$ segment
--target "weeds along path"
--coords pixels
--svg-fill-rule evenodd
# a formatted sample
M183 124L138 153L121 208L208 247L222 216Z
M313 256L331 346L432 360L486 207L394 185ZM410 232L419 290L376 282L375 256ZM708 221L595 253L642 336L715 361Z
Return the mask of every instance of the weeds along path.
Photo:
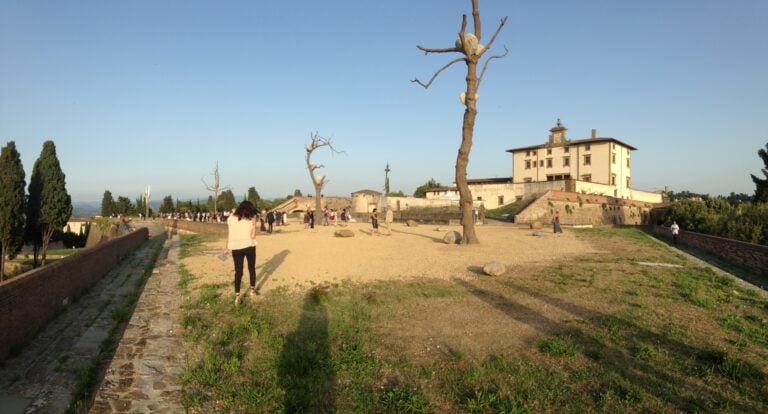
M47 324L16 356L6 360L0 372L0 411L4 413L61 413L70 410L77 412L82 411L82 402L95 382L102 353L109 348L110 341L118 326L130 316L131 307L159 252L162 240L156 238L146 243L134 252L81 296L70 303L61 314Z
M166 241L163 253L156 264L152 275L147 282L97 392L90 413L132 412L184 412L181 402L182 389L177 380L185 362L186 355L179 337L181 331L179 321L181 298L179 294L177 264L179 252L179 237L175 236Z

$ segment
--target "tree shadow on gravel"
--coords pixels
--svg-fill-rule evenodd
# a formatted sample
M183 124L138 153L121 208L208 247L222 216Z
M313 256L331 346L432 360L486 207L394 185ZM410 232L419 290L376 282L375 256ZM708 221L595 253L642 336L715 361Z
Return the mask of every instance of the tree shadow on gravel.
M546 335L565 336L580 349L584 356L594 362L604 374L594 390L596 405L609 394L637 405L641 401L643 393L654 396L683 411L708 411L716 407L727 408L741 412L751 412L765 408L765 397L758 397L754 405L735 400L718 388L717 384L708 386L696 381L686 371L677 372L669 367L654 363L653 359L638 358L637 350L657 349L685 365L692 371L719 374L736 388L747 387L752 388L756 395L760 395L761 383L765 378L760 369L725 352L711 349L699 348L655 332L633 321L614 315L601 313L564 300L544 294L510 281L497 281L485 287L455 278L453 282L464 288L479 299L514 319L533 328ZM523 294L584 320L585 324L583 329L554 320L534 308L518 303L509 296L515 294ZM743 364L744 378L729 381L727 370L729 363ZM512 290L506 291L505 286Z

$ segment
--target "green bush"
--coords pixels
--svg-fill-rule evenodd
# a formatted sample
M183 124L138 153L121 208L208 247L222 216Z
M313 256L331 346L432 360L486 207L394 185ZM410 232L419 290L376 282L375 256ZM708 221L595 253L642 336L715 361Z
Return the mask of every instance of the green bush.
M735 203L729 203L724 197L717 197L702 201L684 200L673 204L666 216L665 224L669 225L674 220L678 222L682 229L737 240L764 245L768 245L768 203L751 203L747 202Z

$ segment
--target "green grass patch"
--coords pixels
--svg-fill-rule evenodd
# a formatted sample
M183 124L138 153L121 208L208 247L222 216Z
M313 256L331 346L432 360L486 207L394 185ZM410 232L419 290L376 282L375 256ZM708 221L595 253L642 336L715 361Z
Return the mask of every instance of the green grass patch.
M268 291L260 299L235 307L227 294L230 284L194 285L188 272L182 319L185 340L191 356L182 378L184 386L183 405L192 412L452 412L462 413L615 412L768 412L764 362L768 357L763 320L768 318L762 295L742 291L732 280L686 263L684 269L640 268L634 261L686 262L634 229L592 229L578 232L601 252L551 265L522 267L504 277L457 281L431 280L320 284L305 292L293 292L285 288Z

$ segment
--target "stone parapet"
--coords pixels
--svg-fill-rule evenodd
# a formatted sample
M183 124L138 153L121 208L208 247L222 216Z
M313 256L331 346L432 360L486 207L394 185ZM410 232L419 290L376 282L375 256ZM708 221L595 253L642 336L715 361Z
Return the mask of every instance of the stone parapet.
M750 270L761 276L768 276L768 246L761 245L683 230L680 230L678 237L678 242L694 247L732 263ZM671 238L671 233L668 227L654 225L650 227L653 232L667 235Z

